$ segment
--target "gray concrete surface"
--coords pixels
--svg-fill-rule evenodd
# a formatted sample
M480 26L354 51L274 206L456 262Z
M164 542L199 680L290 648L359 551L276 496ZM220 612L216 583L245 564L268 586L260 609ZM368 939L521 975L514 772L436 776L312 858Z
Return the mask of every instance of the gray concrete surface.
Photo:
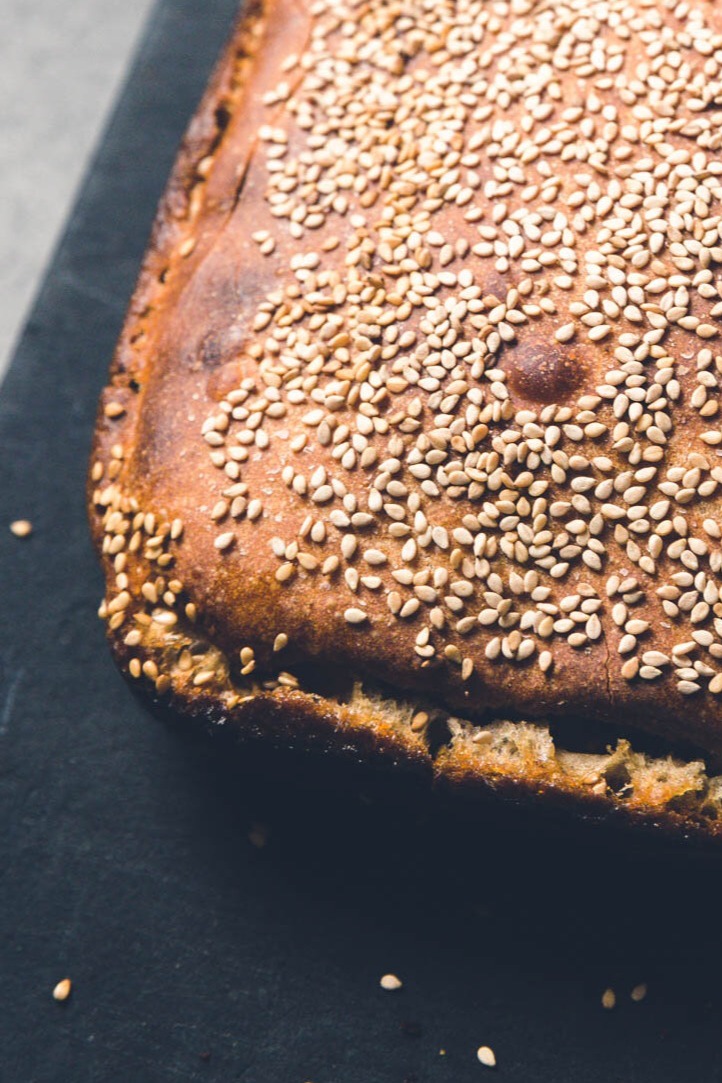
M84 171L122 81L135 43L154 0L0 0L0 195L0 374L1 378Z

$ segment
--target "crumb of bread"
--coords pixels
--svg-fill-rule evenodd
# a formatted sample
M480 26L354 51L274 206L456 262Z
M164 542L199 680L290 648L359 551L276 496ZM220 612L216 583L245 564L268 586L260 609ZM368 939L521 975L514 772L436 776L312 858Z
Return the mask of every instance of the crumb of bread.
M614 1008L616 1004L616 995L613 989L607 988L602 995L601 1001L602 1005L605 1009L610 1010Z
M248 834L248 840L255 848L260 849L264 848L267 844L270 832L268 826L258 822L252 824Z
M640 983L631 990L630 997L633 1002L641 1002L647 995L648 988L646 983Z
M17 537L21 538L29 536L32 532L33 528L32 523L28 520L22 519L11 522L10 527L11 532Z

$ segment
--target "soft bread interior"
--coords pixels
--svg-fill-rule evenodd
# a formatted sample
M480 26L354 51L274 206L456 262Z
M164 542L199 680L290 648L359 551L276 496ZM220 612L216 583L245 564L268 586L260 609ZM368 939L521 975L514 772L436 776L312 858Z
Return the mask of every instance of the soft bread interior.
M351 678L345 693L326 698L329 705L343 711L344 722L356 730L394 731L403 742L412 742L429 753L436 775L460 783L567 797L601 808L612 805L646 817L672 814L693 824L722 824L722 776L711 772L703 758L643 751L645 737L636 734L632 740L612 734L597 752L567 749L554 734L554 725L522 720L494 719L482 725L450 714L436 704L394 695L392 690ZM232 716L258 698L279 695L317 696L319 691L294 675L282 670L274 674L237 677L223 652L196 634L191 635L176 627L171 632L153 623L145 627L144 644L167 679L160 682L160 691L186 695L210 681L223 684L222 699ZM599 745L599 728L578 724L578 744ZM154 666L145 666L140 675L153 681Z
M448 715L436 748L430 743L438 768L472 779L503 779L526 786L537 784L564 792L620 802L632 809L670 811L714 821L722 819L722 776L710 775L703 759L683 760L672 755L660 756L636 750L627 738L619 738L602 753L570 751L558 745L548 725L525 721L493 720L483 726ZM357 683L352 694L352 704L371 718L378 714L400 727L408 727L420 714L429 715L420 705L399 701Z
M683 761L672 756L657 757L635 750L628 740L621 738L604 753L571 752L557 746L547 726L526 722L496 721L482 728L453 718L449 723L451 738L450 747L452 755L463 750L463 757L482 774L488 772L516 779L536 779L566 790L586 790L590 793L623 802L631 808L669 810L718 821L722 815L722 777L709 775L702 760Z

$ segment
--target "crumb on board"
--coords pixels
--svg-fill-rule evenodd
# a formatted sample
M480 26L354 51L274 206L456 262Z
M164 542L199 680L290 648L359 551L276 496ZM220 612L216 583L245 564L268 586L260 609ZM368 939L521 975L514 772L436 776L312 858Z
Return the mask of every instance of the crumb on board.
M393 991L400 989L403 983L395 974L388 973L383 975L380 980L380 985L384 990Z
M487 1046L481 1046L477 1051L477 1058L481 1064L487 1067L496 1067L496 1058L493 1050Z
M610 1010L614 1008L616 1004L616 994L612 988L606 988L602 995L601 1001L603 1008Z
M251 827L248 833L248 840L256 849L262 849L267 845L270 833L268 826L259 822L254 822Z
M58 982L53 989L53 998L57 1001L66 1001L70 995L72 988L72 982L68 977Z
M633 1002L641 1002L647 995L648 988L646 983L641 983L634 986L630 993L630 997Z
M20 519L10 522L10 531L18 538L23 538L28 536L32 533L33 527L31 522L26 519Z

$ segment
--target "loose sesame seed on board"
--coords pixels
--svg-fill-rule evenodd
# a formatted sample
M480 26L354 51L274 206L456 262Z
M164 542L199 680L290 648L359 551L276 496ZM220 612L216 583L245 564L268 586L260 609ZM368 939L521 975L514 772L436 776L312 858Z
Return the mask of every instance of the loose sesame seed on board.
M496 1066L497 1063L494 1051L489 1046L481 1046L477 1051L477 1058L482 1065L492 1068Z
M55 1000L61 1002L66 1001L70 996L72 989L72 981L68 978L64 978L57 983L53 989L52 995Z
M33 527L31 522L26 519L18 519L20 520L15 520L10 523L10 530L16 537L21 538L27 537L32 533Z
M379 983L382 989L389 991L396 991L402 988L402 982L395 974L389 973L382 976Z

